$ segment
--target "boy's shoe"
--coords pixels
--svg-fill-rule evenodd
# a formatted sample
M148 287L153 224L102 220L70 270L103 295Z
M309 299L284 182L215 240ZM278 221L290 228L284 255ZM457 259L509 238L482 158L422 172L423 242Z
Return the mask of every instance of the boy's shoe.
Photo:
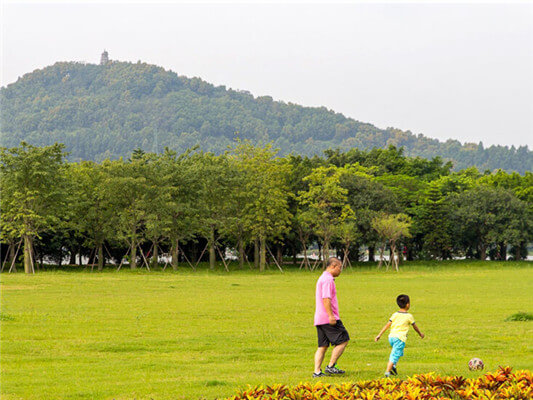
M391 376L392 375L388 372L387 371L384 375L385 378L390 378Z
M397 370L395 365L393 365L391 370L391 374L397 376L398 374Z
M338 375L339 374L344 374L345 372L346 371L337 368L335 363L335 365L333 366L328 366L325 368L325 372L328 374L334 374Z
M319 378L325 377L329 376L325 374L321 371L318 373L313 373L313 378Z

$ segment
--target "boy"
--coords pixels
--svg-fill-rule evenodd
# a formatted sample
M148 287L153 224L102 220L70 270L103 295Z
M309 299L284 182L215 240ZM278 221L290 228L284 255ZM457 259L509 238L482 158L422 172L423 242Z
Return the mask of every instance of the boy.
M389 360L385 374L385 377L390 377L391 373L397 376L397 371L396 366L399 359L403 355L403 351L406 343L409 326L412 325L414 329L420 336L423 340L425 336L419 329L415 323L414 318L408 311L410 307L410 299L408 295L404 295L402 294L397 297L396 301L400 309L392 315L389 321L382 329L375 339L376 343L385 331L390 327L389 342L392 348Z

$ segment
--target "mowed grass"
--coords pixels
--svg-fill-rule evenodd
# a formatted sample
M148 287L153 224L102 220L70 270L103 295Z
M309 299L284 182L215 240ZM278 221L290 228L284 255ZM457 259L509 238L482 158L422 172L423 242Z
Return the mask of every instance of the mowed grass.
M40 272L33 276L1 274L1 393L3 399L211 399L228 396L247 385L283 383L292 384L311 380L316 339L313 323L315 282L321 272L289 271L282 273L272 270L263 274L247 271L218 272L190 271L184 267L178 272ZM467 377L480 375L467 369L468 359L480 356L489 371L508 364L517 369L531 368L533 364L533 321L505 321L512 314L533 311L533 269L531 263L453 263L405 266L400 273L379 271L370 268L348 269L336 280L342 320L353 338L339 364L348 373L342 378L327 378L328 383L377 378L382 375L389 352L386 336L378 344L372 340L395 309L395 296L401 293L410 294L412 301L412 313L427 339L422 340L412 331L398 368L401 376L432 371L442 374L460 374Z

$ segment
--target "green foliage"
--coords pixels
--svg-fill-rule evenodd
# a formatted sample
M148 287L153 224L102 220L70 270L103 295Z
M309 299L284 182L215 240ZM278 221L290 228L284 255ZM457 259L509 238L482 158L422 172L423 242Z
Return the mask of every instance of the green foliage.
M288 210L288 202L289 194L286 180L289 173L289 164L283 159L275 158L276 152L272 150L271 146L261 147L255 147L249 143L242 143L234 149L233 165L239 174L240 181L235 189L237 198L244 201L242 212L239 218L244 228L252 237L257 238L260 244L260 270L264 270L266 261L266 241L281 238L288 226L291 216ZM237 206L241 207L240 200Z
M46 229L54 230L60 228L63 222L68 218L66 205L68 202L69 190L65 173L63 145L57 144L47 147L39 148L22 142L20 147L10 149L0 148L0 173L2 192L2 211L0 219L1 239L11 243L16 238L22 238L24 242L24 263L26 272L33 272L33 240L37 237Z
M518 312L506 318L506 321L532 321L533 319L533 315L532 313L524 312Z
M343 188L341 184L341 177L345 174L349 174L352 170L348 167L341 167L330 166L328 167L320 167L313 169L309 175L303 179L309 184L308 190L299 193L299 200L305 209L304 214L301 218L312 222L315 233L321 238L324 249L324 263L329 256L329 246L333 238L339 233L338 230L346 220L353 218L353 211L347 201L347 189Z
M485 260L490 245L508 244L515 245L528 241L531 233L531 216L525 203L517 199L510 191L500 188L495 188L479 185L470 190L451 196L450 200L454 210L452 218L455 229L454 237L459 241L459 246L465 248L472 252L478 252L480 259Z
M72 161L115 159L128 156L136 147L158 154L166 147L179 153L196 145L206 152L222 153L236 136L256 144L270 142L285 155L293 152L304 155L320 154L326 149L352 149L340 157L337 150L327 152L333 164L356 163L377 165L383 173L414 175L430 180L450 170L452 163L455 171L474 165L481 170L494 170L498 168L522 173L533 170L533 158L527 146L518 147L492 146L486 148L481 144L462 144L454 139L444 142L392 128L383 129L351 119L322 107L314 108L276 101L269 96L255 97L248 92L216 87L198 78L188 78L147 63L111 62L105 65L60 62L49 67L27 74L14 83L0 90L1 141L3 146L15 147L23 140L37 146L47 146L57 142L64 143ZM378 149L394 146L399 149L395 155ZM405 163L404 154L417 157Z
M410 237L411 235L409 229L411 225L410 218L404 214L395 214L391 215L387 214L382 214L375 217L372 221L372 225L380 237L384 241L395 242L404 237Z
M421 237L422 247L421 251L425 258L436 258L443 259L450 258L452 253L452 238L451 215L450 207L445 197L440 190L437 184L432 182L428 188L423 192L418 205L413 212L417 216L414 220L413 233L417 236Z
M258 252L253 257L258 267L263 271L275 245L276 260L303 252L305 257L308 247L316 243L323 248L324 259L328 257L330 248L358 260L361 248L367 246L371 262L378 244L382 255L388 245L393 252L401 243L401 253L408 259L444 259L460 256L506 260L508 251L516 261L527 256L527 245L533 236L533 210L530 187L533 174L523 176L497 171L493 174L481 174L473 168L453 173L442 169L437 177L428 181L428 174L408 175L402 166L413 162L393 149L369 153L381 155L374 162L390 165L387 171L380 170L381 165L370 165L363 153L358 153L367 165L346 163L338 166L323 158L294 156L279 157L269 144L260 148L244 140L220 155L191 150L179 155L170 149L158 154L136 149L128 159L65 163L61 144L40 149L23 143L20 147L2 150L1 178L2 188L1 242L9 246L3 261L16 264L15 250L22 239L25 261L48 257L60 264L65 256L74 264L78 255L91 256L91 265L97 262L100 271L108 258L120 262L128 254L131 268L136 268L138 261L148 267L147 255L152 257L150 265L157 268L160 252L170 253L172 268L177 269L179 260L200 262L207 248L211 267L215 268L216 260L228 248L237 249L241 268L251 257L249 246L253 243ZM378 220L389 224L378 228ZM301 266L310 267L306 259ZM385 161L390 156L394 162Z

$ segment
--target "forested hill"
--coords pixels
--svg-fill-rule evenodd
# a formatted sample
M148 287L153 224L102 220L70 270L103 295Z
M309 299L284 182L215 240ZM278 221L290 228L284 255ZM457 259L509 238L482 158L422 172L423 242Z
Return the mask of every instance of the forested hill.
M165 147L181 151L196 145L207 151L222 152L238 137L257 143L271 142L285 154L292 152L304 155L321 154L325 149L335 148L346 149L355 147L363 149L393 145L405 148L405 155L431 158L438 156L453 161L456 170L474 165L482 170L499 168L522 173L533 170L533 154L527 147L492 146L486 149L480 144L464 144L452 139L444 142L392 128L381 130L370 124L357 121L323 107L314 108L276 101L269 96L255 97L251 93L214 86L198 78L188 78L156 66L143 63L111 62L105 65L63 62L25 75L16 82L0 90L1 112L1 145L7 147L17 146L22 140L41 146L61 142L65 144L71 160L115 158L129 155L133 149L140 147L147 151L160 151Z

